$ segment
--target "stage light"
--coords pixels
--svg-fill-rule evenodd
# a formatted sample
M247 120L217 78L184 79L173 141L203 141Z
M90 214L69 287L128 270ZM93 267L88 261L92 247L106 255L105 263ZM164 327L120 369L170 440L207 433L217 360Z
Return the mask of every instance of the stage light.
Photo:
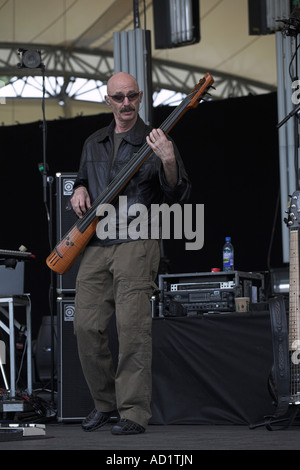
M40 51L34 50L32 50L18 49L18 54L21 55L21 61L18 65L19 68L31 68L29 69L41 68L42 64L41 59L41 55Z
M197 43L200 41L200 15L199 0L166 0L163 2L160 0L153 0L153 11L155 35L155 45L156 49L172 48L185 46Z

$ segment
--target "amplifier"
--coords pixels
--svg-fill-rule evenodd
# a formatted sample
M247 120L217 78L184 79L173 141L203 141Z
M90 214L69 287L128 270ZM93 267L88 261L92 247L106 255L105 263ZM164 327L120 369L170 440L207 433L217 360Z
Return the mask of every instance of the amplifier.
M235 297L250 297L250 303L256 303L263 300L264 290L264 276L259 273L249 273L238 271L222 272L191 273L187 274L165 274L159 275L159 297L158 312L159 316L176 316L195 315L205 313L231 312L235 311Z
M78 355L76 338L74 334L73 324L75 309L74 298L57 298L58 336L58 362L57 405L57 419L61 422L81 422L90 412L95 407L84 377L80 362Z
M58 332L57 347L58 366L57 379L57 418L59 422L81 422L90 412L94 407L94 403L90 393L81 367L74 330L75 298L71 297L57 297L57 328ZM108 328L109 345L115 370L117 369L118 355L119 350L115 316L114 314L109 323Z
M56 173L56 202L57 224L57 241L60 241L68 231L77 221L77 217L72 208L70 201L73 191L73 186L75 182L77 174L75 173ZM81 259L81 255L80 255L68 272L62 275L57 273L57 294L64 294L75 295L76 279Z

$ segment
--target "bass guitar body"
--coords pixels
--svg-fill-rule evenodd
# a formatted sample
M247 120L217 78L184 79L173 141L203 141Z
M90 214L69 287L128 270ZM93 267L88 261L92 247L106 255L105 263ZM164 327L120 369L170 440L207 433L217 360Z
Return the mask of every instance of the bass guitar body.
M68 272L69 270L76 260L84 250L89 241L92 239L95 234L98 221L96 217L82 233L76 224L71 229L56 246L54 251L47 257L47 264L52 270L62 274Z

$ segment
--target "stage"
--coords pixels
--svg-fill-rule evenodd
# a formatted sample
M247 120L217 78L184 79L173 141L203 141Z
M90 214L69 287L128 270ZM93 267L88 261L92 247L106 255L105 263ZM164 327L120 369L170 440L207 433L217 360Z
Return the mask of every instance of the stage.
M246 426L236 425L150 425L144 434L132 436L115 436L111 434L109 425L92 433L84 433L79 424L63 424L51 423L46 426L46 436L42 438L24 438L14 441L0 442L0 450L43 450L47 451L64 450L94 450L103 451L103 456L112 456L114 451L119 451L118 456L126 451L128 456L132 450L132 455L137 455L142 451L159 451L155 454L167 455L171 454L175 455L193 455L195 460L199 457L196 451L207 450L300 450L300 426L294 426L286 430L269 431L265 428L250 429ZM102 464L101 453L99 457Z
M57 450L148 451L162 451L188 454L200 450L300 450L300 429L298 416L293 425L283 430L282 424L274 426L272 432L264 426L251 427L264 422L264 417L274 413L275 409L267 385L268 378L272 364L272 340L269 311L253 311L245 313L211 314L187 317L159 317L153 319L153 381L152 418L145 434L130 436L115 436L110 433L110 424L92 433L83 432L77 417L80 398L86 400L88 391L82 383L79 389L81 377L76 375L78 362L70 363L73 380L77 385L68 390L68 417L61 422L55 418L45 424L45 436L23 437L17 436L17 440L11 440L0 434L0 450ZM112 344L113 353L117 357L117 345L114 338ZM114 337L114 326L110 331ZM75 352L72 346L72 360ZM103 455L112 455L109 451ZM86 409L86 415L91 409Z

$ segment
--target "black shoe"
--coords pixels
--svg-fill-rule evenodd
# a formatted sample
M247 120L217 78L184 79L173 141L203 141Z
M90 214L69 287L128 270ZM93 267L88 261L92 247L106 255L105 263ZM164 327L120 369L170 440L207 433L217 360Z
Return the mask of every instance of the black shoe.
M82 421L81 425L84 431L88 432L93 431L100 428L106 424L109 423L113 422L117 422L119 418L118 412L117 411L109 412L100 412L95 409Z
M128 419L121 419L117 424L112 427L111 432L112 434L125 435L138 434L143 433L145 432L145 428L138 424Z

